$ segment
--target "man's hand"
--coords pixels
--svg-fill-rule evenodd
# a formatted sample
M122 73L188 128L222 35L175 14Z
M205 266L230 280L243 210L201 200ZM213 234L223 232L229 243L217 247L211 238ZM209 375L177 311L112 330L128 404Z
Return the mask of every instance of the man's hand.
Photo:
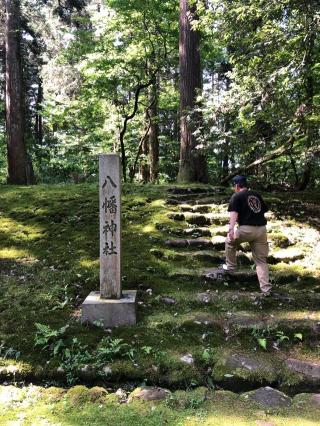
M230 240L234 240L235 236L234 235L234 231L233 229L229 229L227 236L228 236Z

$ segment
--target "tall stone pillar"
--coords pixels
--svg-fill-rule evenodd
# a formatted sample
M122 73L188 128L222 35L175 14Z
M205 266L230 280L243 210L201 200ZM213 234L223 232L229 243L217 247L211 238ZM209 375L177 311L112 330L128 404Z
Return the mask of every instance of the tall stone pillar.
M121 192L120 159L117 154L101 154L99 157L99 195L100 235L100 292L96 291L91 292L82 305L82 313L81 320L83 323L96 321L103 322L104 327L110 327L124 325L131 325L136 323L136 291L132 290L122 291L121 280Z

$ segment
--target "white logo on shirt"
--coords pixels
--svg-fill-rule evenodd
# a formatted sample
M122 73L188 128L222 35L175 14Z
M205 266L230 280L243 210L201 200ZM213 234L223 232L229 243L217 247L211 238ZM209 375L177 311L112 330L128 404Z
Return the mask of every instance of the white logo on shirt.
M249 195L248 198L248 205L251 210L255 213L259 213L261 210L261 204L260 199L253 195Z

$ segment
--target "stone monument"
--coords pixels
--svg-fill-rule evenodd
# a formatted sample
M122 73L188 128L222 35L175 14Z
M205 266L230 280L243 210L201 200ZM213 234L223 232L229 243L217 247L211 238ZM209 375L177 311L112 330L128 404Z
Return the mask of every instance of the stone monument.
M82 305L82 312L81 321L92 323L95 321L103 322L104 327L110 327L124 325L132 325L136 324L136 291L132 290L122 291L121 280L121 186L120 159L117 154L101 154L99 157L99 192L100 214L100 292L96 291L91 292Z

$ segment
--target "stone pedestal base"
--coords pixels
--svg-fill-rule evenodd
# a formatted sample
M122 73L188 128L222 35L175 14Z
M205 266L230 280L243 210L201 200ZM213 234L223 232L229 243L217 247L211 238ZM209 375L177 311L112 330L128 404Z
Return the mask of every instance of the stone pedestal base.
M92 323L95 321L102 321L105 328L126 325L136 325L136 290L127 290L122 292L122 299L104 299L100 298L100 292L91 292L82 304L81 322L84 323L88 322Z

